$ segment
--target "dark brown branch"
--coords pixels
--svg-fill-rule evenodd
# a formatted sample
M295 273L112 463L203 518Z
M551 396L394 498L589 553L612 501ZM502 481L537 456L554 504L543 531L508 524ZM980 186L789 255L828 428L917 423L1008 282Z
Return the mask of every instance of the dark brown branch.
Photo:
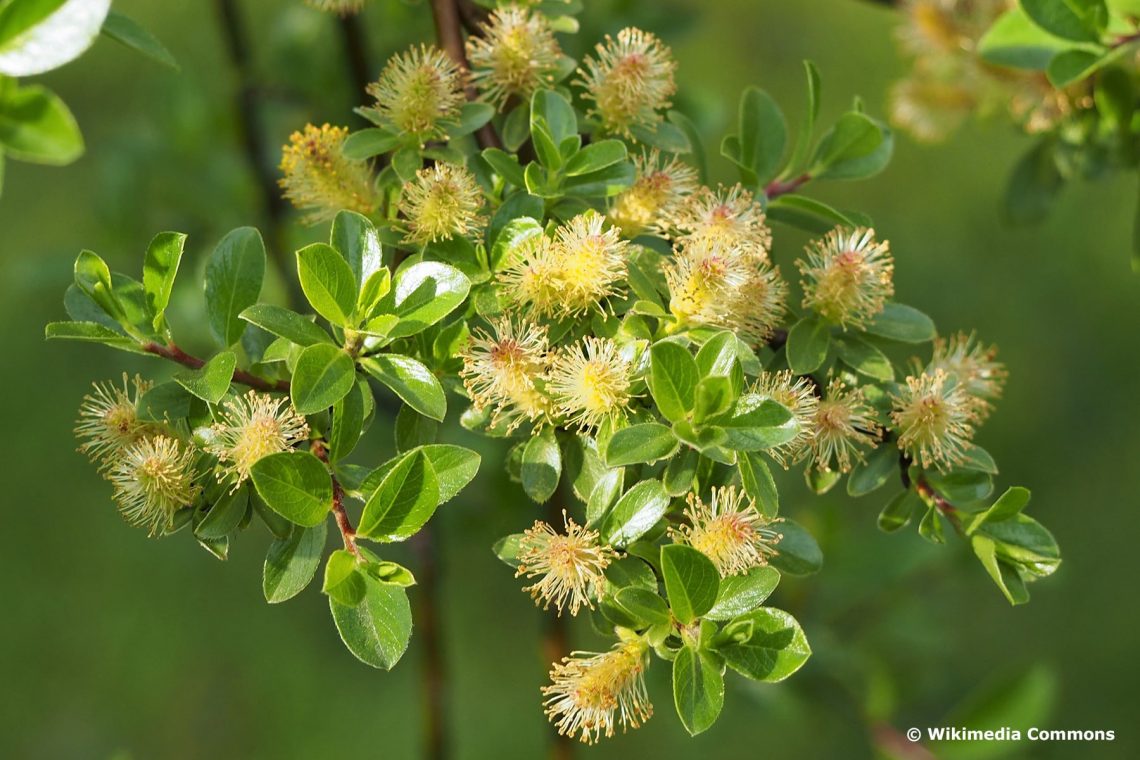
M192 369L198 369L205 365L205 361L192 355L188 354L175 344L171 343L166 345L151 342L141 345L142 350L152 354L175 362ZM290 388L289 382L285 380L271 381L236 368L233 374L232 381L257 390L272 392L289 392Z
M465 70L470 70L466 56L458 0L430 0L431 8L438 41L441 48L458 64ZM496 147L501 148L502 144L491 123L487 123L474 133L475 138L480 148ZM472 84L465 89L468 100L473 101L477 99L478 93Z
M291 269L284 233L284 222L287 208L278 188L273 168L268 161L257 88L251 59L249 38L236 0L216 0L216 8L228 58L238 80L238 89L235 96L234 106L246 161L255 178L266 223L266 231L271 255L282 277L288 282L292 282L288 275ZM296 287L291 285L291 293L296 296Z
M765 196L770 200L785 194L792 193L812 178L809 174L805 173L787 181L774 180L764 187Z
M439 552L438 541L434 526L428 523L409 541L418 559L416 570L417 590L415 597L415 618L419 637L423 644L422 665L424 756L433 760L443 760L448 757L447 735L446 670L439 621Z
M489 13L487 9L481 6L476 5L472 0L457 0L456 5L463 25L467 30L469 34L477 35L481 35L482 27L489 17Z
M369 61L369 56L365 37L358 15L344 15L337 20L348 69L356 96L361 99L373 77ZM358 103L354 100L353 107Z

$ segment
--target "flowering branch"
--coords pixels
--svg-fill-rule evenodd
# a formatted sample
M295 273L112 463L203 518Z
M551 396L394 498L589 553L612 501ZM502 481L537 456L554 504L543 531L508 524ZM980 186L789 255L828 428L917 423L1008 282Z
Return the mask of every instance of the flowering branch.
M205 365L205 361L187 353L172 342L166 345L150 342L140 345L141 349L149 353L175 362L192 369L198 369ZM234 370L232 381L257 390L266 391L288 392L291 384L286 380L270 381L239 369Z

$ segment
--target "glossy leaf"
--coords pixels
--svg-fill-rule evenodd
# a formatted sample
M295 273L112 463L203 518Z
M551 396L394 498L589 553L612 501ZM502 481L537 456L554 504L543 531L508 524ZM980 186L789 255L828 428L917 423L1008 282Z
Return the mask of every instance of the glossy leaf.
M434 470L428 457L421 450L415 450L403 456L393 468L386 474L375 491L368 497L357 530L360 537L384 541L395 541L404 540L419 530L431 516L439 503L439 487Z
M206 268L205 291L208 321L213 335L224 346L230 346L239 341L247 323L240 318L241 313L256 302L260 293L266 265L266 252L260 233L252 227L241 227L230 232L221 240L211 255Z
M603 541L617 547L624 547L636 540L650 530L664 515L669 503L669 498L661 482L657 480L646 480L636 484L626 491L598 523L599 532Z
M344 605L330 597L330 609L339 634L351 653L366 664L385 670L391 669L405 652L411 635L412 621L410 606L405 589L398 585L388 584L364 575L365 593L363 600L355 606Z
M236 367L236 355L231 351L223 351L214 356L201 368L194 370L188 370L176 373L172 379L193 395L211 404L217 404L228 390Z
M346 396L356 385L355 365L351 357L343 350L325 343L318 343L306 347L297 358L290 384L290 393L294 407L301 415L310 415L329 408Z
M316 312L332 323L339 326L352 326L358 291L355 276L347 261L331 246L321 243L314 243L296 252L298 277L304 294Z
M439 381L425 365L410 357L394 354L384 354L361 360L360 365L363 369L388 387L407 404L421 414L438 421L442 421L446 413L446 400L443 389Z
M289 451L270 455L259 460L252 466L252 479L258 493L268 506L283 517L298 525L312 527L323 521L331 508L333 495L331 479L323 463L312 454L304 451Z
M310 528L293 525L287 537L275 539L268 550L263 569L263 595L270 604L282 602L292 598L302 591L312 580L319 566L327 535L327 521L322 521Z
M610 467L618 467L631 464L648 463L671 456L677 449L679 444L671 429L659 423L640 423L615 431L606 448L605 456L606 464Z
M752 623L752 635L747 641L722 647L718 650L724 657L729 667L741 674L754 680L766 682L779 682L796 672L810 658L811 650L801 627L792 615L776 608L764 607L736 619Z
M715 604L719 592L720 575L712 561L699 551L685 544L665 544L660 551L661 568L670 607L681 624L689 624L709 611Z
M521 479L524 490L531 499L539 503L546 502L556 491L562 471L561 451L555 438L552 428L547 427L540 433L531 437L524 448L521 466Z
M388 334L390 338L413 335L438 322L458 307L466 298L470 288L470 282L464 274L454 267L438 262L427 261L417 263L399 270L393 280L391 291L380 302L377 307L378 312L394 314L400 321Z
M724 684L721 666L712 654L687 645L678 651L674 660L672 674L675 707L683 725L688 733L694 736L710 728L718 718L724 702Z

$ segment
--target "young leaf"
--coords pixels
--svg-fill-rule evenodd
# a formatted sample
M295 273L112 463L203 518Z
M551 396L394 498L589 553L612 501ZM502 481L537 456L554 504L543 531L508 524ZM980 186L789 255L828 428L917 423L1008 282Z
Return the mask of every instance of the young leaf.
M211 358L205 365L198 369L177 372L172 379L193 395L211 404L217 404L229 389L236 365L236 355L231 351L223 351Z
M418 531L432 515L439 503L439 487L434 470L429 459L422 451L416 450L403 456L385 476L379 486L366 502L357 531L360 537L382 541L395 541L404 540Z
M361 360L360 365L363 369L389 388L406 403L421 414L438 421L442 421L446 413L446 398L441 384L432 372L420 362L410 357L394 354L384 354Z
M697 650L687 644L679 650L673 663L672 677L675 707L683 725L688 733L694 736L710 728L718 717L724 702L724 687L722 667L711 653Z
M410 606L405 589L398 585L385 583L364 574L365 592L363 600L355 606L344 605L330 597L330 609L339 634L351 653L366 664L389 671L405 652L411 635L412 621Z
M659 423L640 423L616 431L610 439L605 452L605 463L610 467L618 467L631 464L647 463L671 456L677 449L679 444L671 429Z
M733 575L721 580L716 603L704 616L711 620L727 620L751 612L759 607L771 594L778 584L781 576L774 568L767 566L754 567L743 575Z
M651 358L649 385L653 398L662 414L669 420L674 422L685 419L688 413L694 408L696 387L701 378L695 360L685 347L675 342L663 341L652 346L650 350Z
M207 262L205 281L205 294L208 321L215 338L227 348L240 340L246 324L240 317L241 313L256 302L260 293L266 265L266 252L260 233L252 227L241 227L230 232L220 241Z
M298 525L312 527L322 522L332 507L333 490L330 476L323 463L312 454L304 451L289 451L270 455L261 459L252 466L252 479L258 493L268 506L283 517Z
M770 683L784 680L798 670L810 658L811 651L803 631L798 622L788 613L775 608L763 607L735 620L752 623L752 635L748 640L722 647L718 650L732 669L751 679Z
M296 252L299 281L306 297L316 312L333 324L340 326L352 326L358 292L355 277L347 261L331 246L321 243L314 243Z
M0 6L0 75L23 77L39 74L59 67L79 57L95 40L110 8L111 0L87 0L83 2L63 2L59 0L21 1Z
M318 343L306 347L297 358L290 385L290 392L293 405L301 415L315 414L332 406L343 398L357 386L354 361L344 350L325 343Z
M367 590L363 574L359 572L356 557L347 549L338 549L330 555L326 563L322 592L340 604L347 606L357 606L364 598Z
M330 335L310 319L288 309L268 304L256 304L240 312L239 318L255 325L272 334L286 339L299 346L305 347L319 343L334 345Z
M767 182L778 170L787 142L787 127L782 111L773 99L765 91L752 87L744 90L740 100L738 118L739 163L750 169L760 183Z
M149 307L154 315L153 326L158 330L163 320L163 314L168 304L183 251L186 238L185 234L173 232L163 232L155 236L149 245L145 255L143 273L143 284Z
M353 211L342 210L334 218L330 235L330 245L347 261L358 289L363 287L370 277L384 268L382 249L377 231L370 219Z
M590 144L573 155L566 164L563 170L567 176L577 176L601 170L625 160L627 156L627 150L625 144L619 140L609 139Z
M288 537L275 539L268 550L263 569L263 595L270 604L283 602L295 596L309 584L316 573L326 541L327 531L327 521L322 521L310 528L292 525Z
M900 493L891 499L879 514L877 522L879 529L887 533L895 532L908 525L916 509L921 506L921 500L912 488Z
M390 338L402 337L416 334L444 318L462 303L470 290L470 280L456 268L442 263L429 261L416 263L399 270L394 277L391 290L376 307L379 312L398 316L399 322L388 334Z
M603 541L617 547L624 547L636 540L650 530L664 515L669 503L669 498L661 482L657 480L645 480L632 486L604 516L599 522L598 528Z
M661 570L670 606L676 618L683 624L688 625L709 611L715 604L719 589L720 575L712 561L699 551L685 544L665 544L660 551Z

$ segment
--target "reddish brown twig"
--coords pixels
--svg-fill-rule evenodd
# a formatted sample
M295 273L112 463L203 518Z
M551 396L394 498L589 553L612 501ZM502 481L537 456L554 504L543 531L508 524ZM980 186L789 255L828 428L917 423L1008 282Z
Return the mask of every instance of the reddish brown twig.
M343 503L344 497L344 490L336 476L331 474L333 490L333 500L332 511L343 541L345 548L355 556L359 558L361 555L356 543L356 533L345 508ZM310 444L310 451L327 465L329 462L327 445L321 440L313 440Z
M465 51L460 12L456 0L430 0L435 28L440 46L451 58L465 70L470 70ZM481 148L497 147L501 148L502 144L492 124L488 122L475 132L475 139ZM473 85L469 85L466 90L467 99L473 101L479 96Z
M764 190L765 196L770 200L785 194L792 193L804 184L810 181L811 177L807 172L794 178L787 180L774 180L770 182L765 186Z
M175 362L192 369L197 369L207 364L204 360L189 354L173 343L163 345L158 343L150 342L140 346L144 351ZM235 369L231 381L259 390L270 392L289 392L291 386L287 380L281 380L273 381L265 379L243 370Z

